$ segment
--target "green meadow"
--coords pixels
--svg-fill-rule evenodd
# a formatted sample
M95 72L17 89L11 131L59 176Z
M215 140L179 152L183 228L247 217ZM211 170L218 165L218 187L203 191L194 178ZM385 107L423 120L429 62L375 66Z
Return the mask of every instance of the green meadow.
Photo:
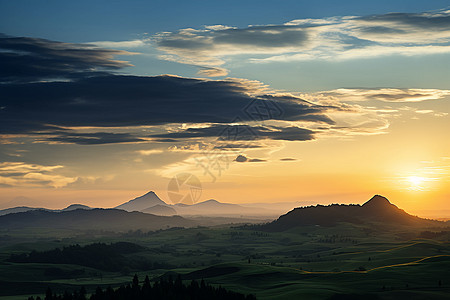
M170 229L152 232L135 231L123 233L101 232L51 231L43 229L3 231L0 247L0 299L25 299L29 296L44 295L47 286L58 292L74 290L84 286L88 292L93 292L97 286L105 287L109 286L116 287L130 282L135 273L142 279L147 275L155 281L162 277L181 275L183 280L204 279L207 283L243 293L256 295L257 299L347 299L350 295L380 299L444 299L450 295L450 237L448 233L432 235L432 238L423 238L423 231L442 232L443 228L413 228L403 227L387 230L381 226L357 226L349 224L341 224L331 227L309 226L298 227L282 232L261 231L258 226L226 226ZM141 246L130 253L118 253L113 269L110 262L94 267L87 262L83 265L77 262L65 263L26 261L14 261L13 256L22 254L29 255L32 251L43 252L79 244L81 249L94 243L101 243L110 248L117 242L125 242Z

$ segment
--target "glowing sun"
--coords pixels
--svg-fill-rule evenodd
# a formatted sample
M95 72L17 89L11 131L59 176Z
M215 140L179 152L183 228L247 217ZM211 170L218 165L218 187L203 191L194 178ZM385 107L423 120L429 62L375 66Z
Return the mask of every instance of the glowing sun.
M417 176L409 176L407 179L412 186L419 186L425 182L427 180L423 177Z

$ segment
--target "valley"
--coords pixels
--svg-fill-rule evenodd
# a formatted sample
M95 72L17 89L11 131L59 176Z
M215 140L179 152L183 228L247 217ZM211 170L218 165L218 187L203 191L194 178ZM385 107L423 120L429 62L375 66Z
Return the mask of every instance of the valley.
M450 284L447 279L450 266L450 228L448 224L414 217L379 198L365 206L366 214L355 222L355 213L350 220L344 211L356 207L342 206L320 206L296 209L275 221L258 224L245 223L204 226L192 223L189 227L178 226L150 230L146 227L121 230L113 226L108 230L83 227L71 228L42 226L1 228L0 233L0 282L2 286L0 299L25 299L29 296L43 295L47 286L60 293L85 287L88 292L94 292L97 287L117 287L130 282L134 273L143 279L147 274L152 281L180 275L184 283L203 279L209 284L244 294L253 294L258 299L353 299L348 297L375 299L442 299L450 292ZM402 214L413 223L391 221L387 223L385 215ZM327 210L331 208L343 213L332 222L320 223L321 219L330 220ZM86 260L70 259L70 248L85 252ZM49 259L55 251L63 254L59 260ZM306 214L315 217L315 222L306 222ZM298 221L285 223L286 215ZM138 213L123 212L132 216ZM104 254L115 262L108 261ZM384 218L368 217L378 215ZM94 252L99 247L104 250ZM366 212L369 206L372 213Z

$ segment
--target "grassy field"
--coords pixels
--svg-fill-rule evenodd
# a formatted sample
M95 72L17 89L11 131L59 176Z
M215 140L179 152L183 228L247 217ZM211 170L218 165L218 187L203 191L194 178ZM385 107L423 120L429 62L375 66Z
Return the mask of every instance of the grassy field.
M205 279L208 283L221 286L238 292L255 294L258 299L327 299L336 294L372 294L381 299L444 299L450 296L450 241L448 234L432 239L419 238L421 230L439 231L443 229L407 228L386 229L374 226L369 227L342 224L333 227L303 226L283 232L263 232L252 226L243 227L233 226L206 227L185 229L173 229L149 233L137 232L126 233L51 231L44 229L34 229L30 231L0 232L0 236L7 237L0 242L0 299L25 299L29 296L43 294L48 285L56 291L76 289L83 285L91 292L98 286L118 286L131 281L132 275L136 273L142 278L146 276L156 279L160 276L181 274L184 280ZM137 270L125 265L120 271L114 272L74 264L20 263L8 261L11 254L28 253L33 250L43 251L75 244L84 245L100 242L109 244L120 241L130 242L146 247L140 252L125 255L129 261L152 262L154 267L144 270Z

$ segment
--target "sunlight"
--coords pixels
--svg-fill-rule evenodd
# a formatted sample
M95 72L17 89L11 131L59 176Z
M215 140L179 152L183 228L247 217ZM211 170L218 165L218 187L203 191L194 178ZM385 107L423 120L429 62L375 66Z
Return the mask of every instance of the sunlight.
M424 191L429 190L432 188L430 184L432 181L436 181L438 179L436 178L432 178L414 175L410 176L405 177L405 181L408 186L409 184L408 190L415 191Z
M407 178L411 185L416 186L418 186L425 182L427 180L423 177L417 176L410 176Z

